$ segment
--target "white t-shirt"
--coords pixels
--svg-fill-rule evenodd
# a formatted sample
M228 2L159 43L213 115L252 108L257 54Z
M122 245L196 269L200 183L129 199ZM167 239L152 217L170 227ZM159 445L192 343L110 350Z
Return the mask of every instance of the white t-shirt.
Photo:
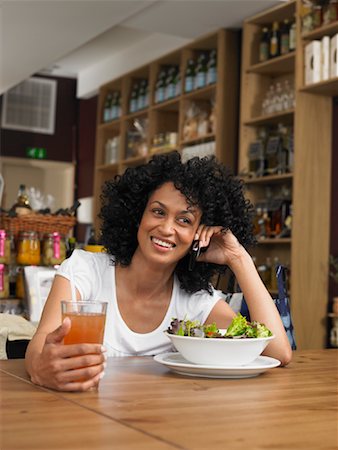
M115 276L115 267L111 262L111 257L105 253L92 253L81 250L75 250L70 258L64 261L58 269L57 274L69 279L72 271L75 286L80 293L82 300L107 301L108 303L104 340L104 344L107 349L108 356L154 355L173 350L170 340L163 333L169 326L172 318L198 320L203 324L213 308L222 295L220 291L213 290L213 296L205 291L200 291L194 294L190 294L180 288L180 282L175 275L172 295L168 309L161 324L154 330L148 333L136 333L129 328L124 321L119 311L116 297Z

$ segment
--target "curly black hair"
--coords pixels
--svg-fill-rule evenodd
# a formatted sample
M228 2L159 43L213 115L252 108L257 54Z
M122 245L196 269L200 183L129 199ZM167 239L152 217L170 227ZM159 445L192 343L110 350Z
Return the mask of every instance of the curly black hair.
M197 205L202 211L201 223L211 226L218 225L231 230L243 246L247 246L255 242L252 231L253 208L249 201L244 198L242 181L233 176L214 156L201 158L195 157L183 163L180 154L176 151L164 154L156 155L146 164L127 169L124 174L106 182L101 196L102 206L99 216L102 220L101 233L101 241L108 253L113 256L114 264L128 266L138 245L137 236L138 228L149 197L151 193L165 183L170 181L185 196L190 204ZM185 255L177 264L175 272L183 289L190 293L205 290L211 293L211 279L215 274L224 272L227 267L209 263L197 263L193 271L188 271L189 255Z

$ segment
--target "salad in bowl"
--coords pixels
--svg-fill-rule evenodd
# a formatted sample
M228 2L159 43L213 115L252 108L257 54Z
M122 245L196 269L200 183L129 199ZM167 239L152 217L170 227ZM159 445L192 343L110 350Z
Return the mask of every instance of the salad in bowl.
M264 350L267 345L274 337L271 331L263 324L256 321L250 322L242 315L239 312L226 330L218 329L215 323L206 325L201 324L197 321L181 320L174 318L165 333L176 349L187 361L201 365L214 365L228 367L240 366L248 364L256 359Z

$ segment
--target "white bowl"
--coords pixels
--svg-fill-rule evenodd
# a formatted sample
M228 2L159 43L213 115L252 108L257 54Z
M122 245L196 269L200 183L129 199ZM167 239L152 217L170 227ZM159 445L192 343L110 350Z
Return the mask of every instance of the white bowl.
M268 344L275 337L255 338L231 339L223 338L203 338L182 336L165 333L172 342L175 347L187 361L200 365L209 365L229 367L246 365L255 360L263 351Z

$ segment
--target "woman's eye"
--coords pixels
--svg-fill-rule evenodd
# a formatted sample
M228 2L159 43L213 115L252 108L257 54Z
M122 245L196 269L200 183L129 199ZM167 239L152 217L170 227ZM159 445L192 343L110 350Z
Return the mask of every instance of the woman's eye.
M156 208L151 211L156 215L162 215L160 216L164 215L164 211L163 210L159 208Z
M179 221L185 224L191 224L191 220L189 218L185 217L182 217L178 219Z

